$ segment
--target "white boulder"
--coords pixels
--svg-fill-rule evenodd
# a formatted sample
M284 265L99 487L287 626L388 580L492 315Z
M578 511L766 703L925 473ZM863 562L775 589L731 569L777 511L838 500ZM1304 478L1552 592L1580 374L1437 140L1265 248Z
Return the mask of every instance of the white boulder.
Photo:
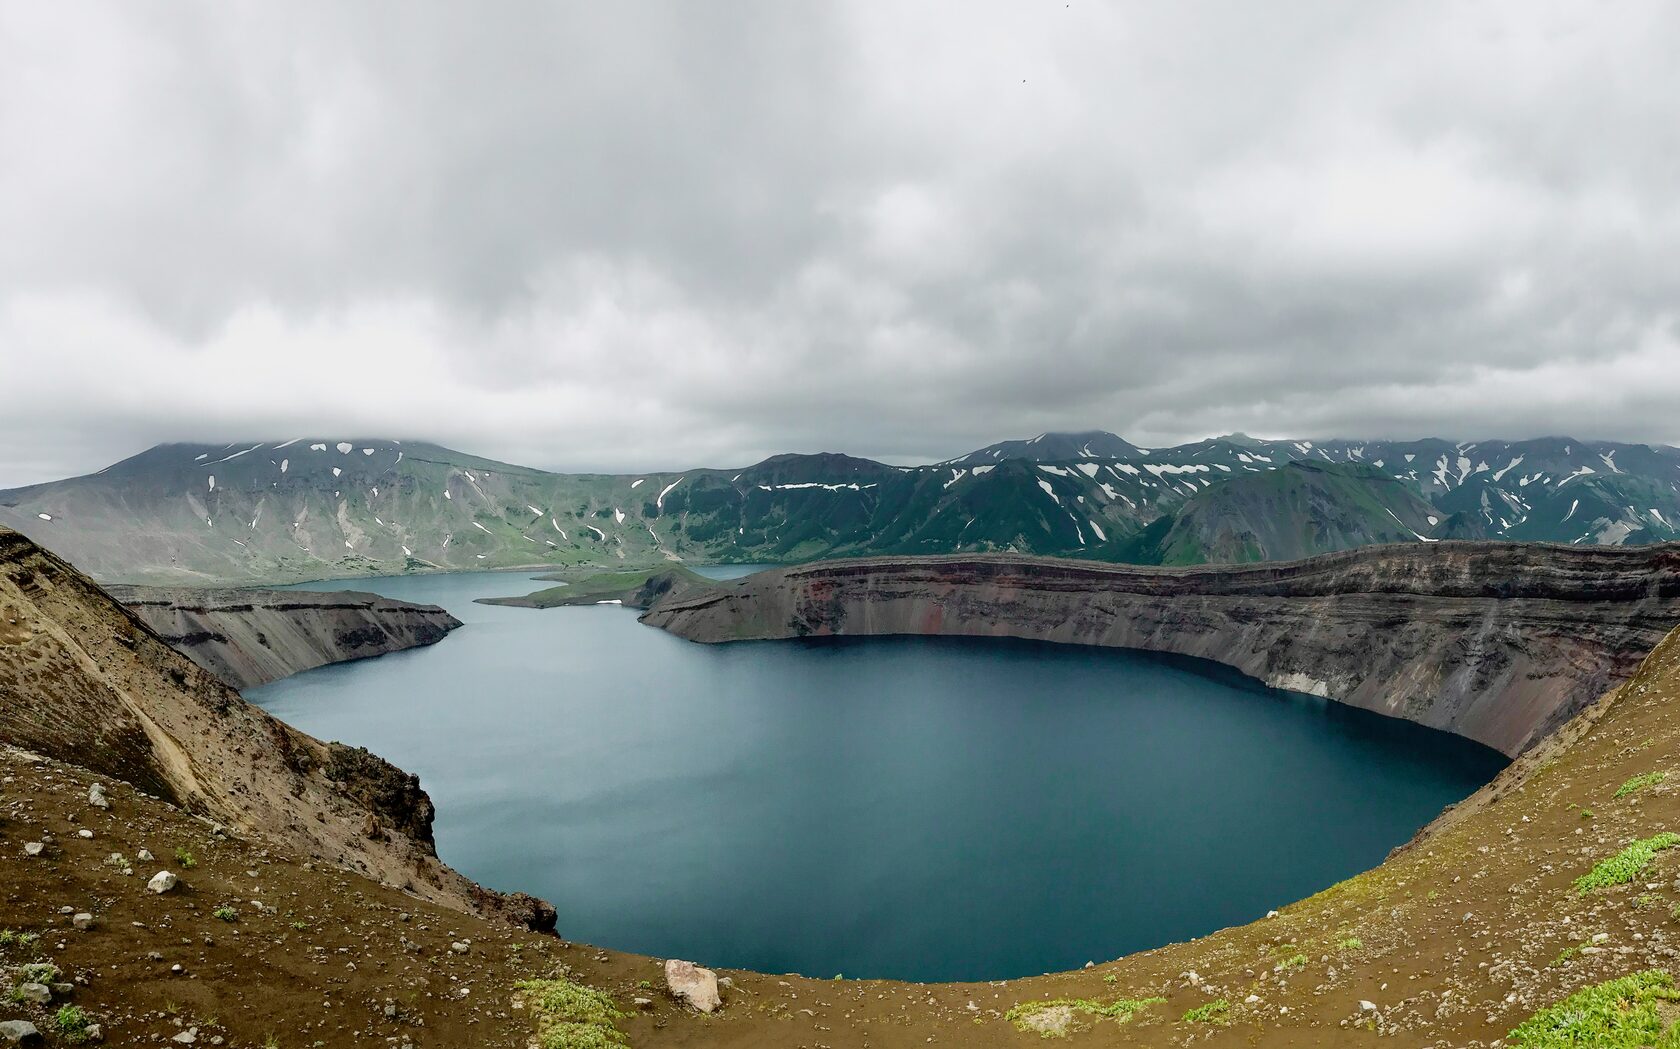
M722 1005L716 974L712 971L698 966L691 962L674 959L665 961L665 975L668 987L672 994L702 1012L711 1014Z

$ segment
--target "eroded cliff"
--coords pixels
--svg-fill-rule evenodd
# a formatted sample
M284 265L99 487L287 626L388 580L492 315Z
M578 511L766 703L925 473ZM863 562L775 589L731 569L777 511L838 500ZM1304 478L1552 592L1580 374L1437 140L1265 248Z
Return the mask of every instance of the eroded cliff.
M1166 569L1011 556L895 557L826 562L781 569L658 601L642 619L696 642L812 636L905 634L999 636L1177 653L1223 662L1278 687L1307 692L1460 734L1515 756L1634 672L1643 657L1680 619L1680 548L1594 549L1500 543L1441 543L1371 547L1288 563Z
M204 589L107 586L109 592L175 648L237 689L249 688L322 665L365 658L438 642L462 623L440 607L393 600L362 592L314 592L247 589Z
M232 688L176 651L144 622L67 563L17 533L0 528L0 740L122 780L238 830L266 833L314 856L453 906L505 913L532 924L553 926L553 909L528 897L503 898L478 887L439 861L432 846L432 805L416 778L369 753L307 736L248 703Z

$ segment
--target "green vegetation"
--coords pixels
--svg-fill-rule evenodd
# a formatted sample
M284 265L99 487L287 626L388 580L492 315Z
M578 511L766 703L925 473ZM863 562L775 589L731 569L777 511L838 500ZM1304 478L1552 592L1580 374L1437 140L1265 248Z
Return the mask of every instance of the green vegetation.
M238 912L233 908L225 905L215 909L212 913L212 916L225 922L231 923L238 920Z
M65 1041L74 1044L79 1044L89 1039L88 1029L91 1025L91 1017L78 1005L63 1005L54 1016L52 1026Z
M1308 961L1307 956L1300 952L1279 962L1274 968L1274 972L1294 971L1305 967Z
M1553 968L1563 966L1576 957L1583 948L1590 945L1584 941L1583 943L1570 946L1563 949L1550 964Z
M1363 948L1362 940L1358 937L1354 936L1350 936L1336 941L1336 947L1341 950L1357 950Z
M1184 1012L1182 1022L1217 1024L1224 1024L1228 1022L1229 1004L1225 998L1219 998Z
M174 852L175 857L178 864L185 869L193 869L196 865L196 860L190 851L183 847L177 847Z
M1016 1005L1005 1014L1005 1019L1022 1031L1037 1031L1045 1037L1065 1035L1066 1031L1047 1028L1034 1023L1034 1018L1049 1011L1059 1009L1090 1016L1096 1019L1112 1019L1120 1023L1128 1022L1138 1012L1150 1006L1164 1003L1166 999L1159 997L1140 999L1119 999L1106 1003L1090 999L1063 999L1029 1002Z
M1647 787L1661 782L1666 779L1666 772L1660 771L1652 771L1632 777L1623 783L1615 792L1613 797L1618 799L1634 793Z
M1587 874L1575 880L1574 889L1578 895L1585 895L1594 890L1628 883L1650 863L1658 852L1680 845L1680 834L1664 832L1650 838L1634 841L1614 856L1601 861Z
M14 946L27 948L34 945L39 939L39 934L28 932L20 932L10 929L0 930L0 948L8 948Z
M516 985L536 1019L538 1045L543 1049L614 1049L628 1044L623 1034L616 1028L615 1021L625 1015L614 1005L610 995L562 977L550 979L523 981Z
M1649 970L1582 989L1560 1003L1538 1012L1509 1033L1510 1044L1528 1049L1638 1049L1644 1047L1671 1049L1680 1045L1680 1029L1664 1021L1661 1010L1672 1010L1670 1003L1680 999L1671 974L1660 970Z

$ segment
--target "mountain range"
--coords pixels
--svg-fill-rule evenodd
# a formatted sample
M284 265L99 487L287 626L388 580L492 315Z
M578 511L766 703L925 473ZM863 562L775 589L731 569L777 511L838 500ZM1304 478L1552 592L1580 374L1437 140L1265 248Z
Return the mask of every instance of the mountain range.
M104 581L196 583L287 580L411 571L718 562L791 562L838 556L1003 551L1166 565L1289 559L1369 544L1477 538L1628 546L1680 538L1680 448L1553 437L1513 442L1260 440L1236 434L1170 447L1148 448L1093 430L1001 442L939 464L899 466L833 453L777 455L749 467L611 475L558 473L502 463L421 441L331 437L221 444L162 444L89 475L0 492L0 523L24 532Z

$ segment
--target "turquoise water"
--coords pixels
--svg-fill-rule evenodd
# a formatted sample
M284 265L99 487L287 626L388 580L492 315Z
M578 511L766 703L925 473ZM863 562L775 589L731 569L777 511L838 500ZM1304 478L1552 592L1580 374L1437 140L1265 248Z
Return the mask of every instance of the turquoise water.
M609 947L765 971L931 980L1002 978L1080 966L1246 921L1375 864L1434 815L1490 779L1505 763L1496 752L1440 732L1266 687L1205 661L1009 641L921 638L699 646L638 624L634 611L608 606L532 610L472 604L472 597L519 594L542 587L523 574L485 573L311 583L303 589L360 589L443 605L467 624L437 646L307 672L246 694L306 732L367 747L420 776L437 805L438 850L445 860L485 885L541 895L556 904L564 937Z

